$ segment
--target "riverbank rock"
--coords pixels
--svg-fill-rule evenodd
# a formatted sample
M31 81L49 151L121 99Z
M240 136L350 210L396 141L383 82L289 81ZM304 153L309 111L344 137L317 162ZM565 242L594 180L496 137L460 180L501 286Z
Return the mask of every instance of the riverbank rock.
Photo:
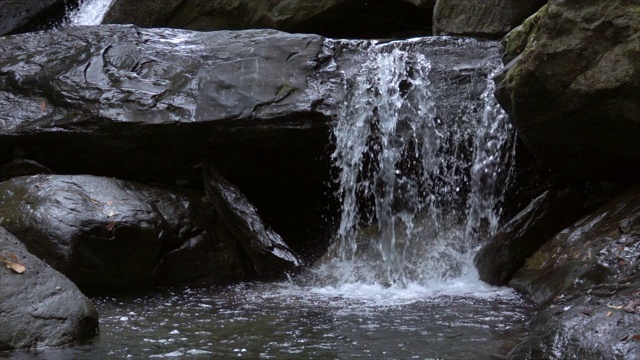
M54 24L63 21L66 12L71 9L77 7L79 0L7 0L5 1L0 1L0 36L8 34L12 34L44 29L51 28Z
M0 227L0 350L75 345L96 336L98 332L98 314L92 302L69 280L33 255L28 252L24 245L2 227Z
M481 1L469 0L438 0L435 5L433 24L433 35L456 35L492 38L500 38L516 27L545 4L547 0L533 0L529 1L511 0L485 0Z
M141 29L131 26L108 25L97 27L82 27L0 38L0 107L6 110L0 114L0 164L16 156L35 161L56 173L88 174L202 189L201 162L208 161L233 183L238 185L270 224L302 257L315 253L327 242L316 237L326 231L326 222L317 220L328 216L326 191L331 175L328 146L336 102L341 96L342 81L335 68L333 44L321 37L312 35L293 35L271 30L200 32L166 29Z
M553 189L548 190L534 200L493 236L478 252L475 257L474 262L478 270L481 280L493 285L504 286L510 281L514 273L524 265L526 259L532 255L545 243L557 233L572 224L587 212L587 195L584 188L575 186L559 190Z
M249 202L239 189L222 177L213 167L205 165L203 170L206 193L207 198L212 205L223 224L223 228L230 234L243 249L249 258L259 276L270 278L281 276L287 272L295 270L302 265L302 259L293 251L289 247L275 231L264 224L255 206Z
M199 0L146 1L141 2L116 0L105 16L104 24L132 24L143 27L168 27L204 31L267 28L302 33L313 33L336 38L382 38L430 35L434 0L406 0L402 2L391 0L366 1L362 0L284 0L280 1L258 0L211 1Z
M623 0L606 1L602 0L582 1L550 0L547 6L543 8L526 41L516 38L515 49L526 43L524 50L506 69L497 90L497 97L510 116L526 146L539 158L559 171L579 179L636 180L640 175L636 170L640 164L640 147L636 144L640 133L640 59L640 14L637 3Z
M538 358L580 358L593 359L600 358L623 359L634 358L640 355L640 347L635 336L640 333L640 322L637 314L640 314L640 272L638 268L640 256L640 186L635 186L570 227L559 233L526 261L525 266L515 274L509 285L526 294L536 303L545 305L533 320L529 337L514 350L513 359Z
M0 184L0 218L4 227L24 243L30 251L67 276L83 289L100 291L106 289L122 290L201 279L222 283L245 279L245 259L234 242L215 233L213 228L216 218L208 205L201 201L201 196L194 196L131 182L93 176L39 175L15 178Z

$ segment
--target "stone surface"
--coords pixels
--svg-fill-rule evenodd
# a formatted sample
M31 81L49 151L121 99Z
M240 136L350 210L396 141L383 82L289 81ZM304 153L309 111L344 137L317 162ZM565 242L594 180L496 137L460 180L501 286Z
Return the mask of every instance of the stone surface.
M637 179L640 175L636 170L640 164L640 147L636 144L640 133L640 59L640 13L637 2L622 0L607 1L603 0L578 1L574 0L550 0L548 5L542 10L526 41L515 39L515 45L507 44L507 49L522 47L518 44L527 44L519 57L510 65L497 90L497 97L509 114L526 146L539 158L555 168L575 178L586 179L605 179L615 181Z
M438 0L435 5L433 24L433 35L459 35L497 38L501 37L520 24L528 17L533 14L547 2L543 0L485 0L481 1L471 0Z
M281 276L288 271L292 271L302 265L302 261L296 253L292 251L277 233L263 222L255 206L249 202L239 189L222 177L213 167L205 165L203 171L207 199L213 206L218 216L222 220L224 227L244 250L251 261L253 267L260 276L270 278Z
M210 161L232 182L239 185L279 233L287 239L296 239L295 250L305 256L318 250L309 244L326 230L321 220L327 207L327 184L330 180L330 165L327 149L334 102L340 97L341 81L337 73L331 71L333 48L323 38L311 35L291 35L271 30L206 33L166 29L140 29L130 26L109 26L77 28L7 37L0 40L0 107L7 110L0 113L0 163L10 160L11 153L35 161L58 173L92 174L139 181L202 188L201 161Z
M0 184L0 218L4 227L24 243L30 251L67 276L83 289L91 290L144 288L155 285L205 279L220 283L244 279L246 265L239 249L232 240L218 236L213 229L216 219L208 205L201 201L202 194L194 196L135 183L92 176L39 175L15 178Z
M401 2L394 0L378 0L374 1L356 0L283 0L279 1L257 0L210 1L204 0L138 1L116 0L106 15L103 23L133 24L144 27L158 27L163 26L204 31L219 30L234 30L256 28L268 28L294 32L320 34L324 36L340 38L381 38L423 35L430 34L433 0L408 0Z
M0 2L0 36L7 34L17 33L50 28L55 24L61 22L65 15L66 11L77 6L79 0L5 0Z
M630 359L640 356L640 347L637 338L640 333L640 324L638 320L640 297L640 273L638 267L640 256L640 186L635 186L607 204L557 235L526 261L525 266L515 274L509 285L526 294L535 302L544 306L532 321L530 336L512 352L511 359L553 358L558 359Z
M478 270L481 280L493 285L504 286L510 281L514 273L524 265L526 259L532 255L545 243L557 233L570 225L587 213L586 200L587 196L583 188L575 187L570 187L561 190L549 189L534 200L485 243L475 256L474 262Z
M96 336L98 332L98 314L92 303L72 282L27 251L26 247L5 229L0 226L0 350L75 345ZM6 267L11 262L24 266L24 273L18 273Z

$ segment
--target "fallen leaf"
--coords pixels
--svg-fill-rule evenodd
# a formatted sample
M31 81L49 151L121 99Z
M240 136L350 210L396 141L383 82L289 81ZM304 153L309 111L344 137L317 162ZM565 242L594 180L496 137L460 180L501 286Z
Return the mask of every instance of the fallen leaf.
M10 261L5 261L5 263L6 267L10 269L19 274L21 274L25 272L26 271L26 267L23 265L19 263Z
M619 305L621 306L612 305L608 304L607 307L615 310L619 310L623 308L625 306Z
M46 105L45 101L41 101L41 110L44 111L45 111L46 107Z
M7 256L12 260L15 262L19 261L18 260L18 259L16 255L12 253L8 253Z
M107 205L111 206L113 203L110 199L107 203Z
M613 312L612 311L608 311L605 316L607 317L611 317L613 314Z
M112 217L117 214L116 213L115 211L111 211L108 213L108 217Z
M632 339L636 340L640 340L640 334L634 334L632 337Z

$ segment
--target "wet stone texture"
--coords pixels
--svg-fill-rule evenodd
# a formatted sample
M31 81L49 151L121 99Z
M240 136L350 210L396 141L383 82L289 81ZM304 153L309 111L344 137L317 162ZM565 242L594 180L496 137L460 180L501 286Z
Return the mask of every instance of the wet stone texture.
M78 344L98 335L98 314L93 304L71 281L29 252L23 244L6 230L0 226L0 350L54 346L65 346Z
M512 352L512 359L550 358L555 359L628 359L640 356L640 310L637 306L640 302L640 187L636 186L568 228L560 232L534 254L514 276L509 285L527 294L535 303L542 304L542 309L532 321L530 336Z
M0 184L0 221L4 227L24 243L30 251L67 276L83 289L98 290L113 289L117 290L148 287L154 285L201 279L208 279L218 283L241 280L245 275L244 255L232 240L219 235L214 228L217 220L209 206L201 201L202 194L191 195L132 182L92 176L37 175L29 177L18 177Z

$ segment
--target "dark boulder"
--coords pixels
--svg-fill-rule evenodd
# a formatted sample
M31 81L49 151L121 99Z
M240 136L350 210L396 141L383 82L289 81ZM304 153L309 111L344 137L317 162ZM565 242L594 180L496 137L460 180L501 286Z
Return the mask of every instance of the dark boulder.
M507 42L510 55L526 44L523 51L510 65L497 90L497 98L507 111L525 145L541 160L572 177L581 179L634 180L639 178L640 150L637 140L640 136L640 64L637 60L640 56L640 15L637 2L621 0L592 0L586 1L550 0L527 31L528 37L513 36L514 46Z
M61 23L64 19L66 12L72 8L77 7L78 0L5 0L0 2L0 36L7 34L12 34L36 30L41 30L53 27L56 24Z
M241 251L232 240L217 235L213 228L216 219L210 207L201 200L202 194L195 196L120 180L90 176L39 175L15 178L0 184L0 218L4 227L22 241L30 251L67 276L82 288L91 290L143 288L154 285L204 279L220 283L244 279L246 265Z
M526 294L535 302L544 306L531 322L531 334L512 353L512 359L550 358L567 359L571 358L590 359L622 359L637 358L640 354L640 345L637 340L640 328L637 316L640 311L640 271L640 187L636 186L558 234L527 260L523 268L515 274L509 285Z
M294 270L301 265L302 261L296 253L290 249L280 236L263 222L254 205L249 202L239 189L225 179L212 166L204 166L203 172L207 199L212 204L223 224L223 228L240 244L251 261L253 267L260 276L270 278L281 275L288 271Z
M520 24L528 17L535 13L539 8L545 4L547 0L485 0L481 1L471 0L438 0L435 5L433 24L433 34L438 35L458 35L494 38L500 38Z
M97 335L98 331L98 314L92 302L68 279L35 256L29 253L23 244L0 226L0 350L25 348L69 346L81 343Z
M382 38L424 35L429 35L431 31L431 22L434 0L407 0L400 2L396 0L378 0L374 1L358 0L283 0L279 1L257 0L211 1L204 0L138 1L116 0L105 16L104 24L132 24L144 27L169 27L204 31L267 28L303 33L314 33L329 37L342 38Z
M130 26L109 26L75 28L7 37L0 40L0 107L7 110L0 113L0 163L11 160L9 154L20 153L20 157L36 161L57 173L99 175L139 181L202 188L201 161L209 161L233 183L238 185L258 207L275 229L287 239L305 239L290 243L301 256L316 252L317 248L308 245L325 227L321 214L327 207L326 185L330 180L330 164L327 147L334 106L341 93L341 80L334 68L332 43L313 35L292 35L270 30L207 33L167 29L140 29ZM273 219L287 219L284 223L276 224ZM267 193L259 189L272 189Z
M502 286L507 284L515 272L523 266L526 259L535 253L538 249L558 232L572 224L588 211L586 206L587 195L583 189L575 186L559 190L552 189L545 192L533 201L523 210L512 219L483 245L474 258L474 262L477 268L481 279L489 284Z

